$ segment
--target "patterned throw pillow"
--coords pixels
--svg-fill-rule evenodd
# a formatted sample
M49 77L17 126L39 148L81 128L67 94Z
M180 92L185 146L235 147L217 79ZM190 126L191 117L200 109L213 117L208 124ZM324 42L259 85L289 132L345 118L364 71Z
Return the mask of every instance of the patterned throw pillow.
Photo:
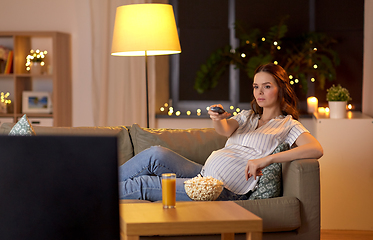
M29 121L26 115L26 114L22 116L22 117L13 127L10 131L9 136L31 136L36 135L34 130Z
M281 195L282 183L282 163L274 163L262 169L262 175L259 180L256 188L250 196L249 200L259 199L263 199L277 197ZM272 153L273 154L291 149L289 148L289 144L285 143L281 143Z

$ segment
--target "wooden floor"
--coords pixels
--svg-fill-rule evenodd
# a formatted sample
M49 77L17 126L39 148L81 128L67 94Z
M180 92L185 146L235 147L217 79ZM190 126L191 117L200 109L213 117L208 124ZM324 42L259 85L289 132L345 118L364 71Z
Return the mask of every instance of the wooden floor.
M320 240L373 240L373 231L363 231L345 230L321 230L321 236Z

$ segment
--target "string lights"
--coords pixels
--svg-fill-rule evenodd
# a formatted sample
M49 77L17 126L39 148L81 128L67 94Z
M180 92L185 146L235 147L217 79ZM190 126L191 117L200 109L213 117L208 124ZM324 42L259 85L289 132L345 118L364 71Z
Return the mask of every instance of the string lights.
M168 103L165 103L164 106L160 107L161 112L167 113L170 116L184 116L182 115L191 116L195 115L200 116L204 115L200 109L192 110L188 110L184 113L180 111L174 112L173 107L168 107ZM292 85L301 83L301 81L304 81L304 76L298 76L290 74L289 76L290 84ZM308 63L309 70L312 70L310 75L316 70L318 71L319 65L312 61L312 57ZM273 45L272 48L273 50L277 49L279 51L283 49L280 45L282 41L274 40L269 44ZM238 108L233 107L235 106L230 106L230 108L232 115L235 115L242 111ZM248 45L251 45L252 48L256 48L261 43L257 43L247 40L244 42ZM317 47L310 47L308 51L312 54L316 53L318 51ZM243 59L249 57L245 52L240 51L239 56ZM313 76L308 77L308 82L315 83L317 79ZM266 39L263 35L263 37L259 38L263 43L265 42L269 43L270 39ZM230 54L235 54L238 49L230 49ZM279 60L272 60L275 65L279 64ZM325 108L321 110L324 112L329 112L329 108ZM312 40L308 43L315 46ZM209 107L206 107L206 111L208 111ZM319 66L322 67L322 65Z
M170 117L175 115L176 117L185 116L197 116L199 117L203 115L203 112L201 108L197 108L196 110L188 110L183 113L183 112L179 110L175 110L171 105L170 107L168 103L165 103L164 105L159 108L162 113L166 113L167 111L167 115L170 116ZM237 108L233 106L230 106L229 109L234 112L232 112L233 115L237 115L241 110L240 108ZM209 106L205 108L206 112L206 115L209 108Z
M11 100L10 99L6 99L10 96L10 94L8 91L7 93L1 92L0 98L0 102L4 104L10 104L11 102Z
M30 53L26 58L26 70L29 71L31 70L31 62L39 62L41 66L44 66L45 64L44 59L48 52L46 51L40 51L39 49L35 50L31 49L30 52Z
M289 75L290 83L292 85L300 83L300 81L298 78L294 78L294 77L295 76ZM281 46L280 46L278 41L275 40L273 43L273 45L277 50L281 50ZM251 44L253 48L257 45L254 43L252 43L248 40L247 39L246 44ZM313 77L312 76L309 80L312 82L310 83L315 83L316 81L317 80ZM313 63L312 68L316 70L318 67L318 65ZM314 53L318 50L315 46L311 51ZM275 60L272 62L276 65L278 65L280 63L276 60ZM244 58L246 57L246 55L245 53L241 53L241 57ZM263 37L261 38L262 42L265 42L267 38ZM312 44L312 40L310 43ZM232 50L231 51L232 53Z
M0 113L7 113L7 107L10 103L11 105L11 101L10 99L6 99L10 96L10 94L8 91L7 93L1 92L0 97Z

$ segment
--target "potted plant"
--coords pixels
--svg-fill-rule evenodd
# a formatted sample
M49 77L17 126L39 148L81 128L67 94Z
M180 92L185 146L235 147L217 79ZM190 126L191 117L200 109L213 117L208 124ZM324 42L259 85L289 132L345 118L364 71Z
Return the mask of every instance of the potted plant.
M345 88L343 88L339 83L336 87L334 84L328 90L327 88L326 100L328 101L330 112L330 118L344 118L346 115L346 109L347 101L353 100L350 96L349 91Z

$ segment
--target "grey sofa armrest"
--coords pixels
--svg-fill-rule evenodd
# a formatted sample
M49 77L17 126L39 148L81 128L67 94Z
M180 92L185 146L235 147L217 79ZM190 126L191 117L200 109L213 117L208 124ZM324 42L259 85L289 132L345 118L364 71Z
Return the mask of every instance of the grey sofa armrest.
M303 235L301 234L307 233L308 236L313 235L312 239L320 239L320 174L319 163L317 159L302 159L283 164L283 197L295 197L300 201L301 227L297 230L297 234Z
M33 126L34 129L37 136L46 135L62 135L60 136L69 135L92 136L118 136L118 154L119 158L118 160L118 164L121 165L128 160L133 157L133 148L131 140L129 133L128 128L124 126L104 127L51 127L37 126ZM0 135L8 135L15 123L3 123L0 127Z

